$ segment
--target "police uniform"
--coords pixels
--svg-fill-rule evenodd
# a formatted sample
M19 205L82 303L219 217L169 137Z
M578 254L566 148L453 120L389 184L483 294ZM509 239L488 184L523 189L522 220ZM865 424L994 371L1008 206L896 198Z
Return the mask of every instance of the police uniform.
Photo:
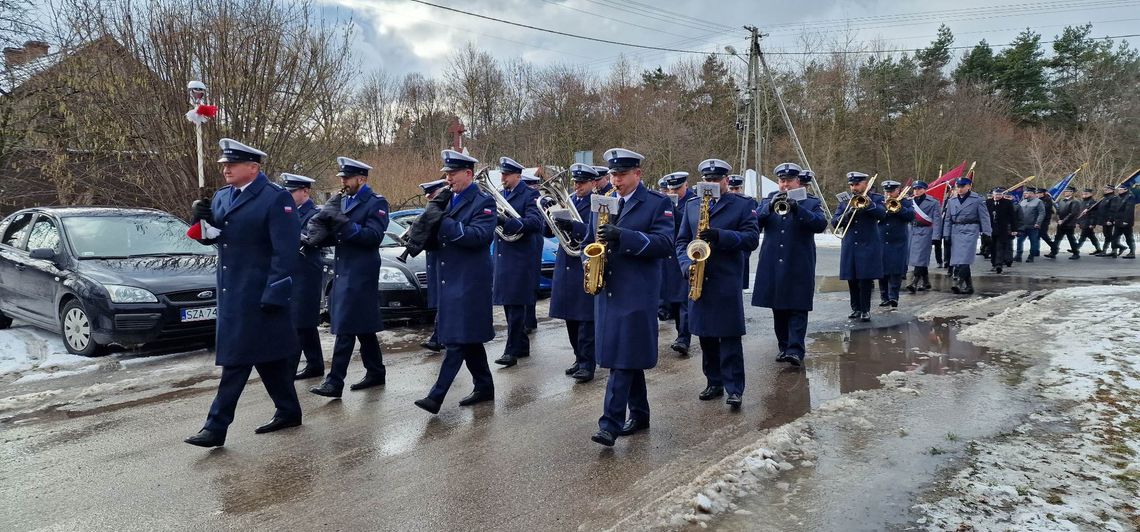
M516 219L503 215L498 221L503 233L509 237L519 236L514 242L495 236L494 261L493 304L503 306L507 322L507 338L502 356L494 362L507 367L515 366L518 358L530 357L530 346L526 331L527 306L535 304L541 254L540 238L545 223L535 203L539 193L529 187L520 179L513 189L502 189L500 193L521 217ZM521 174L524 166L507 157L501 157L500 167L503 174Z
M438 299L435 279L438 259L436 255L437 246L425 247L425 271L427 278L426 291L426 306L430 309L438 309ZM424 348L434 352L442 351L444 347L438 340L438 312L434 320L432 334L428 340L419 344ZM419 185L425 196L430 200L440 190L447 186L445 178L423 183Z
M671 254L674 227L672 202L662 194L649 190L641 182L628 195L620 198L618 212L610 215L610 223L598 229L596 215L591 215L591 230L587 232L586 244L593 242L602 230L607 250L604 287L594 296L597 365L610 369L603 416L599 420L599 431L591 439L604 445L613 445L616 436L634 433L649 427L649 407L644 370L654 367L657 362L658 323L656 315L657 299L646 295L660 292L660 261ZM604 154L612 172L620 173L640 167L643 156L625 149L611 149Z
M292 311L294 323L298 338L298 348L294 355L291 364L292 371L297 371L302 353L306 361L305 368L295 374L295 379L303 379L324 376L324 362L318 327L320 319L320 309L323 284L323 257L319 247L305 244L305 233L308 222L319 210L310 198L295 207L295 212L299 220L302 233L301 238L302 243L293 276ZM281 173L281 185L290 192L300 189L311 189L314 180L305 176L288 173Z
M774 329L778 345L777 361L787 362L799 367L804 359L808 314L813 308L816 272L816 248L814 235L826 230L828 223L820 199L810 195L801 201L791 203L789 212L782 216L772 212L772 203L780 193L775 190L760 202L757 211L758 224L764 235L759 254L757 271L753 285L752 306L772 308ZM778 178L800 177L804 172L795 163L783 163L774 171ZM807 185L801 176L800 185Z
M252 370L256 369L276 408L273 420L255 430L261 434L301 424L301 410L294 387L291 359L297 348L297 339L290 306L301 232L292 197L284 188L269 181L260 171L253 180L241 186L226 186L216 192L208 206L203 202L196 202L194 213L195 222L204 221L209 229L198 239L204 244L218 246L217 288L218 296L216 364L223 367L217 393L203 429L184 441L193 445L211 447L223 445L240 396ZM231 139L220 140L222 151L221 163L261 163L265 153Z
M727 394L726 403L734 408L740 408L745 384L744 359L741 339L746 331L743 304L743 265L748 253L757 248L759 236L756 213L748 199L738 194L728 193L725 185L720 198L710 200L708 228L701 232L698 227L703 199L695 196L684 204L682 224L676 240L676 251L682 273L688 273L693 264L685 250L694 239L705 240L712 250L705 262L701 297L689 303L689 331L698 336L702 352L702 367L707 386L699 395L700 400L711 400ZM726 183L731 167L723 160L709 159L701 162L698 168L706 182L720 186Z
M608 182L603 185L595 187L594 193L605 196L606 195L612 195L614 188L612 182ZM594 180L599 182L607 176L609 172L609 166L593 166L594 170L598 173L598 177Z
M1082 191L1082 198L1080 201L1081 211L1078 215L1078 223L1081 229L1081 233L1075 249L1079 251L1083 244L1087 240L1091 240L1094 247L1094 255L1101 253L1101 247L1100 242L1095 232L1097 214L1093 208L1097 204L1093 196L1094 189L1085 187Z
M437 380L425 399L416 400L416 405L432 413L437 413L461 366L465 364L474 378L474 391L459 402L462 407L494 399L494 387L484 344L495 336L492 318L492 262L490 247L494 239L497 222L495 201L472 183L451 196L447 211L440 223L438 237L440 243L436 281L438 304L438 340L447 347ZM441 173L473 169L478 160L453 150L443 150Z
M973 294L972 276L970 268L975 259L979 237L982 233L992 235L992 224L984 202L979 194L971 191L964 195L955 193L947 201L946 215L943 220L941 233L943 237L948 239L950 244L947 250L949 255L948 260L955 283L951 288L954 293ZM957 179L957 186L972 185L972 178L963 177Z
M1070 193L1068 198L1064 197L1063 192L1061 199L1057 200L1056 205L1057 219L1058 217L1057 231L1050 247L1050 252L1044 256L1047 258L1055 258L1058 254L1062 238L1066 239L1070 245L1071 253L1070 259L1079 259L1079 250L1076 233L1077 223L1082 207L1080 200L1075 197L1076 187L1069 186L1064 190Z
M536 301L537 301L539 290L539 286L541 279L542 257L545 241L543 229L534 233L535 245L538 251L533 257L533 270L539 273L535 276L535 285ZM528 335L534 332L537 328L536 302L532 302L526 306L525 323L525 331ZM520 181L532 189L539 193L539 185L543 179L529 171L524 170Z
M386 371L376 333L384 329L379 307L379 275L381 264L379 250L389 223L389 202L382 196L375 193L364 183L353 195L334 195L310 224L321 224L331 233L326 245L335 245L334 276L329 297L331 332L336 336L329 373L321 385L309 390L314 394L335 398L341 396L348 367L356 341L360 342L360 356L366 371L364 378L350 386L352 391L385 385ZM338 157L339 177L368 176L371 167L364 163L344 157Z
M691 332L688 325L688 294L689 290L687 270L683 272L680 266L680 257L671 249L668 256L661 262L662 278L660 297L666 314L673 318L677 336L670 348L683 356L688 356L691 342ZM681 228L681 222L684 206L690 200L695 197L691 189L686 189L685 195L679 195L675 206L670 199L673 210L674 230L674 241ZM675 193L686 186L689 174L685 172L674 172L663 177L667 189Z
M556 253L549 313L550 317L565 320L568 335L575 357L575 363L565 370L566 374L582 383L593 379L596 367L595 354L594 307L593 296L584 292L583 266L580 257L569 255L560 244ZM555 222L577 242L585 241L588 229L586 223L566 220ZM598 175L592 166L578 163L569 167L573 181L580 183L594 180ZM590 217L590 193L581 198L571 190L570 199L581 220L588 221Z
M1003 187L996 187L991 192L991 198L987 199L986 204L991 220L991 251L990 258L993 271L1001 274L1006 264L1012 260L1013 234L1017 219L1016 207L1012 200L1005 196Z
M883 251L879 223L885 216L884 197L871 190L867 191L870 202L867 207L845 215L850 200L841 201L837 206L832 222L837 227L848 224L848 218L854 217L841 243L840 272L840 280L848 280L852 313L848 317L870 322L870 302L875 280L883 276ZM868 180L869 175L859 172L848 172L848 182L852 184Z
M941 220L941 206L938 201L924 193L920 196L916 196L912 203L915 213L910 229L908 263L913 269L911 282L906 286L911 293L930 289L929 270L932 242L939 231ZM925 192L928 187L927 183L920 181L916 181L911 188L916 191L921 190Z
M728 185L730 193L737 194L749 201L751 209L755 211L758 207L758 203L756 199L745 194L744 189L744 178L736 174L728 175ZM744 253L743 262L743 269L742 288L745 289L749 288L751 279L750 272L750 259L751 251Z
M879 281L881 301L880 306L897 308L902 279L906 275L909 257L909 229L915 218L913 203L910 199L901 198L901 210L894 213L887 211L880 223L880 231L883 241L883 276ZM900 188L902 184L896 181L888 180L882 183L884 192L888 193Z

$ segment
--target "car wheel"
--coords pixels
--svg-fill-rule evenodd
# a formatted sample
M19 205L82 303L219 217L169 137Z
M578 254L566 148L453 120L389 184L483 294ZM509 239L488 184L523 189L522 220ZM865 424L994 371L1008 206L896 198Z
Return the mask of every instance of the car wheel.
M101 346L94 341L92 322L79 300L71 300L63 308L60 315L60 330L65 346L70 353L82 356L97 356L105 352L105 346Z

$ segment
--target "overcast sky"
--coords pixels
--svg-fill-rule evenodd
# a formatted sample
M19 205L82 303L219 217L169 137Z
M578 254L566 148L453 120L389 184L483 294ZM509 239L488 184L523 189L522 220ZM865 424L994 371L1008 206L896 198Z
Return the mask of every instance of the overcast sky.
M751 23L770 35L762 43L766 52L805 50L804 34L819 42L817 49L835 49L834 41L851 35L878 48L918 48L930 42L940 23L946 23L956 35L955 45L972 45L985 38L991 44L1006 43L1026 27L1034 28L1048 41L1066 25L1092 22L1095 36L1135 34L1140 20L1140 0L1005 0L997 3L981 0L890 1L886 0L642 0L428 0L434 3L506 20L595 38L698 51L721 51L729 43L746 52L747 32L740 27ZM381 68L398 75L414 71L437 77L446 67L447 54L469 41L501 60L520 57L540 66L555 64L576 65L598 73L607 72L621 53L643 68L667 65L686 54L651 51L586 41L498 23L403 0L319 0L324 17L353 19L358 25L356 48L364 71Z

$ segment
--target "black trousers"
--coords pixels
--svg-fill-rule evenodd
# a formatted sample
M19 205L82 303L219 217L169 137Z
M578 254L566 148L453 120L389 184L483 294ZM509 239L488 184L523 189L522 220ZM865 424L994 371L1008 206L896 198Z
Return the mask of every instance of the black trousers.
M1050 247L1050 254L1055 255L1059 252L1059 248L1063 237L1067 240L1075 255L1079 256L1079 247L1075 233L1077 227L1073 226L1059 226L1055 237Z
M874 289L874 279L860 279L858 280L848 280L851 306L852 311L870 312L871 300Z
M942 239L933 239L932 243L936 262L941 266L943 263L943 243Z
M674 321L675 327L677 334L676 342L680 342L687 346L691 345L691 334L689 330L688 323L689 306L687 301L679 303L670 303L671 311Z
M206 422L203 428L210 431L225 434L233 420L237 404L247 382L252 370L256 369L266 390L273 401L276 409L275 416L290 419L300 419L301 410L294 385L294 370L288 357L279 360L251 365L223 366L217 394L210 408Z
M1077 244L1077 250L1081 247L1086 240L1090 240L1098 252L1101 249L1100 242L1096 235L1095 226L1090 225L1088 226L1082 226L1080 237Z
M526 333L526 314L527 310L525 305L504 305L504 312L506 316L507 324L507 337L504 350L504 354L511 355L517 357L524 357L529 356L530 351L529 338Z
M490 370L484 345L480 343L470 344L447 344L445 353L436 382L427 396L437 402L442 403L461 367L465 364L472 375L475 390L493 393L494 387L492 375Z
M536 304L527 305L526 326L527 329L537 329L537 325Z
M604 400L604 412L599 421L599 428L615 435L621 430L627 418L627 412L630 419L648 422L650 418L650 411L644 370L638 369L626 369L612 368L609 373Z
M774 331L777 338L779 351L801 356L805 355L806 335L808 320L808 310L795 310L773 309L773 317Z
M698 337L702 352L702 370L708 386L723 386L727 393L743 394L745 383L744 361L741 337Z
M378 340L375 333L369 333L361 335L349 335L345 334L337 335L335 341L331 367L326 380L342 388L355 344L355 340L359 340L361 360L368 374L385 374L385 369Z
M319 335L319 330L315 327L310 328L300 328L296 329L298 338L298 349L292 357L291 366L294 372L296 372L303 354L307 366L324 370L324 362L322 348Z
M1114 235L1114 243L1118 243L1123 238L1125 244L1118 244L1118 249L1123 250L1127 247L1127 248L1131 254L1135 254L1135 243L1132 225L1117 225Z
M1013 246L1013 238L1009 235L994 236L990 259L992 267L1003 267L1012 260Z
M596 370L595 351L595 344L594 321L588 321L566 320L566 324L569 340L575 355L577 369L584 369L592 373Z

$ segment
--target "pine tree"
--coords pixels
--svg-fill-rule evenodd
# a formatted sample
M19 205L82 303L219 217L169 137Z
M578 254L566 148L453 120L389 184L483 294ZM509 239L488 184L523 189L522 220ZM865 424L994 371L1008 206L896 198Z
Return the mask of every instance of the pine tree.
M1011 117L1022 122L1031 123L1039 121L1048 110L1047 82L1045 69L1047 64L1043 57L1043 52L1040 48L1040 35L1027 28L1015 38L1011 46L997 55L995 59L994 86L1009 103Z

